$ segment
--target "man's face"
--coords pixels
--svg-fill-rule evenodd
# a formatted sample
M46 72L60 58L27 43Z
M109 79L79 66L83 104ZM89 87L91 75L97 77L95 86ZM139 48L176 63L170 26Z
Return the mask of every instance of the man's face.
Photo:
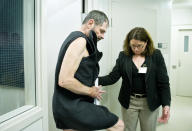
M104 35L106 31L108 26L107 22L105 22L101 25L98 25L93 28L93 29L95 32L97 36L97 41L102 40L100 39L104 39Z

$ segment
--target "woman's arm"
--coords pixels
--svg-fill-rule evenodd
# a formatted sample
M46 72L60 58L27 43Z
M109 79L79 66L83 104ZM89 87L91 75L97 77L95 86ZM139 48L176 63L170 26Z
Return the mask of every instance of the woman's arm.
M99 77L99 85L105 86L113 84L117 82L121 76L120 69L120 65L122 57L122 55L120 51L118 59L116 60L116 64L113 68L113 70L109 73L110 74L105 76Z
M160 51L158 49L157 52L158 50L157 55L157 68L158 66L157 71L157 85L159 89L159 92L161 99L162 106L170 106L171 98L170 88L169 79L167 72L167 71L164 59Z

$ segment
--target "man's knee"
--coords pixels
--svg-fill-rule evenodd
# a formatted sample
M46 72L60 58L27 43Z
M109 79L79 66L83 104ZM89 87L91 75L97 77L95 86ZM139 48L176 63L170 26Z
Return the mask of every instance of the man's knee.
M120 129L124 130L124 126L125 128L124 123L123 121L119 119L117 123L117 127Z
M119 119L117 123L112 127L107 130L109 131L123 131L124 129L124 122L123 121Z

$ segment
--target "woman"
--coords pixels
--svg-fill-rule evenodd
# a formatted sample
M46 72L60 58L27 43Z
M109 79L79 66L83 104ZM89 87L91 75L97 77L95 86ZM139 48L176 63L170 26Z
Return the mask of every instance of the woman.
M140 121L141 131L156 131L156 124L158 113L158 107L162 104L162 115L159 119L160 122L167 122L169 118L170 111L169 107L170 107L171 96L170 93L169 80L165 63L162 55L160 50L154 48L153 42L148 32L144 28L136 27L128 33L124 42L123 51L119 55L118 59L116 60L116 64L111 73L107 76L99 77L99 84L104 86L113 84L118 81L121 76L122 78L122 83L118 99L122 107L122 114L124 122L126 127L126 131L136 131L138 120Z

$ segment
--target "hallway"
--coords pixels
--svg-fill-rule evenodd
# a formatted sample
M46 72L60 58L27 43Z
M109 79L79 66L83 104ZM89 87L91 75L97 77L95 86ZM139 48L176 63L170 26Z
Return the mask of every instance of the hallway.
M192 97L185 97L175 96L177 97L172 97L171 110L171 114L170 119L168 123L169 124L161 124L157 126L157 131L192 131L192 101Z

